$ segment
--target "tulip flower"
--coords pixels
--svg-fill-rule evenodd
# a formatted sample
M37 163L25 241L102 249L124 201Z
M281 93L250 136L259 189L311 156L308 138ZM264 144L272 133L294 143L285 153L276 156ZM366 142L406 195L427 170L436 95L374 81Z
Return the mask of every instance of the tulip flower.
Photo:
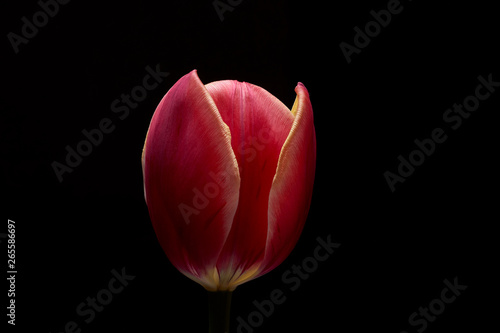
M194 69L174 84L160 102L152 118L146 138L142 156L145 198L156 235L167 257L179 271L211 292L230 293L239 285L263 275L272 270L286 258L297 243L305 222L311 201L316 159L316 142L312 108L307 90L301 82L294 88L297 96L292 108L288 109L282 102L262 88L252 84L230 80L218 81L204 85Z

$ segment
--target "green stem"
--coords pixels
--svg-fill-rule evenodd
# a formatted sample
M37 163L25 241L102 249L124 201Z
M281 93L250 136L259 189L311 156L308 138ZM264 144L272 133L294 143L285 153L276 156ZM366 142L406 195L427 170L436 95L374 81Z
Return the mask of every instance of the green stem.
M232 292L230 291L217 291L215 292L208 292L209 314L209 333L229 333L230 312L230 308Z

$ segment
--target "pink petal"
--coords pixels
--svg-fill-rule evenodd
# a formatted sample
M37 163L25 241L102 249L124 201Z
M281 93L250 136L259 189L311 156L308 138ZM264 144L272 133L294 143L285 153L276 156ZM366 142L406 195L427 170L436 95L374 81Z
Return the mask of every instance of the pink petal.
M265 90L257 86L247 83L235 81L217 81L205 86L212 97L224 121L229 127L231 131L231 144L239 166L241 181L238 207L231 230L217 264L222 285L227 284L232 288L250 278L256 271L264 257L268 226L268 212L269 196L281 149L291 129L294 117L290 111L282 102Z
M301 82L295 89L297 96L292 111L295 117L291 131L281 151L276 174L273 181L269 199L269 220L264 261L259 276L263 275L278 266L289 254L298 240L306 220L311 200L314 179L316 159L316 142L312 108L307 90Z
M231 147L231 134L229 128L223 121L214 102L194 70L180 79L168 92L159 104L151 121L143 156L143 163L147 204L152 222L160 243L170 261L183 273L210 290L216 290L218 275L214 270L217 260L228 235L237 209L240 184L240 180L236 158Z

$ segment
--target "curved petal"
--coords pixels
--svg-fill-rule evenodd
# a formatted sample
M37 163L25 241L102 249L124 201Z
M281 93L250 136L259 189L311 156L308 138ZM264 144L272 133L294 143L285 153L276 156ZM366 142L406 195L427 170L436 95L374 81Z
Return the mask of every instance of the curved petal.
M312 195L316 161L316 141L312 108L307 90L300 81L295 89L297 96L292 109L292 113L295 117L291 131L281 151L275 177L274 176L269 198L269 220L265 255L263 264L258 275L263 275L276 267L287 257L294 247L302 231L308 212Z
M282 102L265 90L259 87L248 83L235 81L216 81L205 86L212 97L225 123L231 128L231 144L239 166L241 180L239 202L232 227L225 245L217 263L222 288L234 289L237 285L243 283L257 273L264 256L268 226L268 212L269 194L278 163L279 154L292 126L294 116Z
M231 136L229 128L223 121L214 102L194 70L180 79L167 93L158 106L151 121L143 154L144 182L147 204L154 229L161 245L170 261L183 273L209 290L216 290L218 283L218 273L214 270L218 258L229 232L238 203L240 180L237 162L231 146Z

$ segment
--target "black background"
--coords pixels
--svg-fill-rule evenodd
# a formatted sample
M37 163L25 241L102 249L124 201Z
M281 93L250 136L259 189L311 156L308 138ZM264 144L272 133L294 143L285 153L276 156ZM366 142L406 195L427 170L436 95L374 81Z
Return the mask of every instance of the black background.
M493 267L498 264L493 227L497 224L498 123L499 88L455 131L443 122L443 112L474 92L480 75L500 81L498 42L499 22L493 6L469 2L402 1L403 10L348 64L339 46L341 42L353 43L355 25L362 28L373 19L369 12L387 8L387 1L286 2L244 0L220 20L211 1L108 2L74 1L60 6L59 11L16 55L6 35L10 32L20 34L23 15L29 18L40 9L36 1L6 1L2 3L3 61L2 122L6 145L3 156L5 220L15 220L17 234L16 329L60 333L68 321L76 321L83 332L200 332L208 330L205 290L176 271L160 248L150 222L142 191L141 150L151 116L163 95L183 75L196 68L203 83L224 79L235 79L260 85L291 107L298 80L308 88L314 110L318 155L313 201L303 234L289 258L270 274L238 287L233 296L231 332L236 332L238 316L246 318L255 308L252 302L266 300L273 289L282 289L287 299L254 332L324 331L339 332L418 332L408 322L408 316L440 296L446 278L469 287L426 328L426 332L485 331L495 320L497 310L488 303L497 301ZM445 129L448 139L392 193L383 176L385 171L397 172L399 154L407 157L415 148L414 139L426 139L437 126ZM60 183L50 165L54 160L64 163L66 144L74 148L83 137L81 131L96 128L102 118L110 118L116 128ZM282 280L283 273L313 254L317 237L328 237L342 245L294 292ZM112 269L123 269L135 279L87 325L74 309L108 285ZM171 74L122 120L110 109L111 102L142 82L146 66L157 67ZM1 305L4 310L7 303L5 283Z

